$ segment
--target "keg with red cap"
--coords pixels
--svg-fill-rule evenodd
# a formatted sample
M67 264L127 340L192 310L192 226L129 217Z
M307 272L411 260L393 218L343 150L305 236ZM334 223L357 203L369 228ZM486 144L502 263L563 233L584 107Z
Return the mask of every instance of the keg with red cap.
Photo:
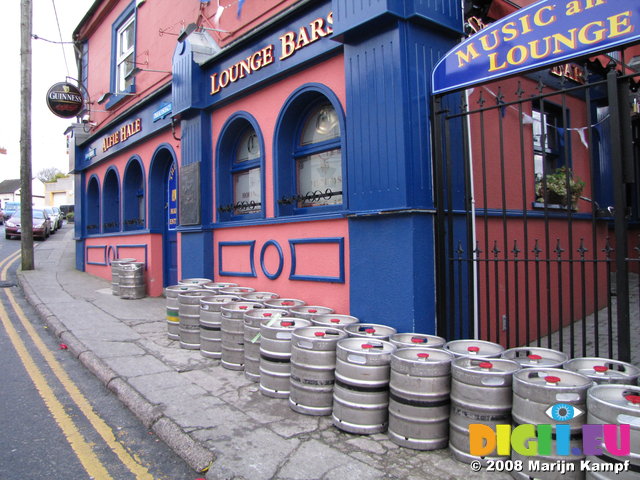
M346 333L342 330L334 328L321 326L309 326L297 329L292 333L291 354L291 377L289 401L290 407L296 412L309 415L330 415L333 407L333 390L335 381L336 353L337 342L347 337Z
M201 285L201 288L208 289L206 290L211 290L211 295L218 295L221 289L224 288L237 286L237 283L225 282L208 282Z
M486 457L478 457L471 454L469 429L471 424L483 424L495 429L496 425L511 423L512 392L512 380L514 373L521 369L519 364L511 360L492 358L477 358L473 356L460 356L451 363L451 400L449 442L449 447L457 460L467 463L477 460L485 463L487 459L498 460L509 459L508 455L501 455L496 452Z
M586 452L587 460L600 467L591 469L585 477L589 480L636 480L640 479L640 387L616 384L594 385L587 393L587 423L589 429L585 434L598 439L593 451ZM616 435L604 435L604 425L616 425ZM625 429L623 425L628 425L628 434ZM625 469L616 472L616 468ZM610 467L614 470L607 471Z
M338 341L336 349L336 363L333 410L332 417L334 426L344 431L359 434L367 434L380 433L387 430L388 420L389 388L391 354L396 350L395 346L388 342L374 338L349 337Z
M267 320L262 320L260 327L261 340L260 347L260 391L263 395L274 398L288 398L290 393L291 361L291 344L293 331L298 328L310 326L311 322L309 320L291 317L287 317L274 322Z
M179 325L179 333L180 347L186 349L195 350L200 348L200 299L211 294L209 291L201 288L197 288L179 293L178 295L180 324Z
M241 293L240 296L243 301L250 301L262 303L267 300L276 299L280 297L277 293L261 291L254 291L250 292Z
M266 308L280 309L288 311L295 307L300 306L306 305L305 301L299 299L287 298L277 298L275 299L269 299L264 301L263 303Z
M314 325L331 327L332 328L344 329L348 325L359 323L359 318L350 315L340 314L319 314L311 318L312 324Z
M233 301L238 301L239 297L231 295L214 295L200 298L200 352L202 356L215 359L220 359L222 354L221 337L221 310L222 306Z
M270 320L273 322L279 321L282 317L288 316L288 312L284 310L263 308L259 309L251 309L244 314L244 374L246 378L254 382L259 382L260 374L260 346L261 342L260 325L263 320Z
M300 318L311 320L316 316L330 314L334 313L334 309L329 307L312 305L302 305L293 307L290 311L291 315Z
M368 323L355 323L343 327L348 336L351 337L367 339L388 340L391 335L397 333L396 329L387 325Z
M628 363L617 360L595 357L580 357L565 361L563 368L566 370L573 371L587 376L597 384L620 384L635 385L640 377L640 368Z
M388 435L391 441L401 446L419 450L432 450L446 447L448 443L451 372L451 362L455 358L452 354L441 349L431 348L410 347L396 350L391 356L389 414Z
M244 366L244 317L245 313L252 309L258 309L263 308L261 303L253 302L247 302L237 301L225 304L221 308L221 363L224 368L232 370L243 370Z
M487 341L471 339L462 339L458 340L453 340L446 343L443 348L458 357L463 356L471 356L487 358L498 358L505 349L500 345L496 343Z
M255 289L251 287L241 286L231 286L227 287L219 289L219 294L230 295L236 295L241 296L248 293L255 292Z
M415 347L422 348L442 348L447 341L443 338L438 336L418 333L394 333L389 338L390 343L394 344L398 349L405 348L411 348Z
M178 281L179 286L180 285L191 285L196 286L199 288L203 288L203 285L212 282L212 279L206 278L186 278Z
M587 377L581 374L561 369L549 368L525 368L513 375L513 403L512 416L515 425L551 425L545 434L538 430L538 435L548 435L545 451L525 456L515 450L511 451L511 459L524 462L522 471L511 473L514 478L526 480L533 477L543 480L554 480L558 478L558 472L540 472L535 469L536 461L540 464L554 464L561 461L567 470L561 478L574 480L583 479L586 473L580 468L580 463L585 457L582 451L582 426L586 423L587 393L593 382Z
M539 347L519 347L508 349L501 353L501 358L513 360L519 363L524 368L562 368L563 363L569 359L567 354L556 350Z

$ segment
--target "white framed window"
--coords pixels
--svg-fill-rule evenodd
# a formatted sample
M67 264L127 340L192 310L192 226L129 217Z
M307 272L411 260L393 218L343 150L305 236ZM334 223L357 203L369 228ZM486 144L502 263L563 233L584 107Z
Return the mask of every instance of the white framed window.
M116 86L117 92L124 92L129 90L133 82L133 78L131 73L135 65L135 15L131 15L116 31Z

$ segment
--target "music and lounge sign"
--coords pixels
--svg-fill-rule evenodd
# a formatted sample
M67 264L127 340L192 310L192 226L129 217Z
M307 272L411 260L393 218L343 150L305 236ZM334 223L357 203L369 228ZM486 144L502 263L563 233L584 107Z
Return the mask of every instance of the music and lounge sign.
M562 63L575 57L589 55L611 50L618 46L640 39L640 2L612 0L542 0L505 17L470 37L448 52L433 70L433 93L441 93L535 69Z

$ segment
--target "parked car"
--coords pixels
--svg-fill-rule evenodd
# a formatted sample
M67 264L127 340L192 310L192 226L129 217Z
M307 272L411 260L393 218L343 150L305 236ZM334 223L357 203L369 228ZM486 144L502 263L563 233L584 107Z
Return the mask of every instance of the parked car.
M66 216L59 207L56 206L52 207L52 208L54 212L57 216L59 221L59 225L58 228L60 228L63 226L64 222Z
M0 225L4 223L4 211L1 206L0 209Z
M59 214L55 211L53 207L44 207L43 211L44 210L48 215L51 221L51 233L55 233L62 225L62 220Z
M44 240L49 237L51 230L51 220L45 210L41 209L33 209L32 220L33 236ZM20 237L21 235L21 215L20 210L16 210L9 219L5 221L5 238L9 239L15 236Z
M20 205L20 202L5 202L4 209L3 218L5 221L13 215L15 211L19 209Z

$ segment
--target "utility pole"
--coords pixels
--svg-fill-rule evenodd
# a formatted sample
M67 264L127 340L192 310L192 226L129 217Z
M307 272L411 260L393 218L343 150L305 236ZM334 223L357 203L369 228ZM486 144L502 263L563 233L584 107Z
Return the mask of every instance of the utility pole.
M32 0L21 0L21 115L20 124L21 128L20 149L21 205L21 251L22 259L21 266L22 270L34 270L33 228L32 219L32 170L31 147L31 102L32 80L32 50L31 46L32 24Z

